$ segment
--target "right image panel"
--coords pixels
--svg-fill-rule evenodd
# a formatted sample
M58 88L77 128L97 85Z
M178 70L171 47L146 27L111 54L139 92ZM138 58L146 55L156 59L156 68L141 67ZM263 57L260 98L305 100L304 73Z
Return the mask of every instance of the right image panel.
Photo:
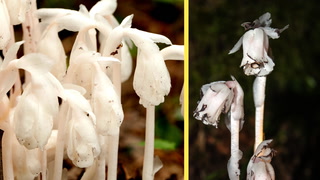
M204 180L245 179L249 180L266 179L270 180L279 179L283 180L292 179L316 179L318 158L317 140L320 134L320 113L319 108L320 96L319 85L320 73L319 69L320 47L320 25L317 8L320 4L317 0L306 3L302 1L228 1L224 0L216 1L189 0L189 132L189 180L199 179Z

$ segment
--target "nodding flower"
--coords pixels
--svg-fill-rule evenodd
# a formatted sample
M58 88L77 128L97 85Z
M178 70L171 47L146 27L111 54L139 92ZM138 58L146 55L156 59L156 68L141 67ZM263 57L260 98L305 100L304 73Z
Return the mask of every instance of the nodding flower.
M51 60L47 57L41 54L33 53L23 56L19 59L14 58L19 48L23 42L17 42L10 47L0 68L1 77L9 77L4 80L0 80L1 89L0 96L2 96L9 91L15 82L19 80L18 69L21 69L25 71L26 76L30 76L30 81L26 82L22 95L18 99L13 116L13 124L18 141L27 148L30 149L38 148L43 149L49 139L53 126L53 120L57 113L59 108L58 97L64 98L61 84L49 71L52 65ZM45 98L42 97L43 92L47 93Z
M156 43L163 43L171 45L171 41L167 37L158 34L150 33L133 28L131 26L133 15L129 15L123 20L120 25L113 29L110 33L107 40L109 43L104 48L101 55L112 55L118 51L115 51L124 38L131 39L138 49L137 63L134 75L133 86L135 91L140 98L140 103L145 107L152 105L158 105L164 101L164 96L168 94L171 87L170 76L162 55L159 48Z
M33 54L29 54L22 57L16 62L16 67L27 71L31 76L31 81L26 86L21 96L18 101L14 114L14 123L16 136L20 143L29 149L38 148L43 149L49 139L53 126L53 121L59 110L58 96L64 98L63 93L62 86L58 80L49 72L50 61L46 56L39 54ZM46 98L43 98L44 91L46 94Z
M256 149L253 156L251 158L248 165L247 170L247 180L273 180L275 179L275 175L274 170L271 164L270 163L276 151L270 148L269 149L269 145L272 141L272 139L268 140L266 140L260 143L258 147Z
M267 75L273 71L274 64L273 60L269 57L268 53L269 47L269 38L276 39L280 37L280 33L289 27L288 25L281 29L273 28L270 27L272 21L270 13L267 12L260 17L256 20L252 22L246 22L242 24L242 25L247 31L240 39L236 44L229 52L229 55L239 50L242 43L243 47L243 58L240 67L243 67L245 75L249 75L263 76Z
M243 91L237 88L241 87L233 77L234 81L219 81L208 84L203 85L201 89L200 93L202 97L193 115L197 120L201 120L204 124L208 125L212 125L217 127L219 120L220 114L229 112L232 103L239 104L241 107L235 106L232 112L236 113L239 111L238 117L241 119L243 118L243 110L241 110L242 106L243 105L238 103L239 96L244 96L241 92Z
M72 161L75 165L82 168L91 166L93 163L95 158L99 155L101 151L95 125L96 123L96 118L91 108L89 101L85 99L81 93L73 89L66 89L65 92L67 94L66 103L69 105L64 107L68 109L66 118L68 122L67 127L67 151L68 156Z

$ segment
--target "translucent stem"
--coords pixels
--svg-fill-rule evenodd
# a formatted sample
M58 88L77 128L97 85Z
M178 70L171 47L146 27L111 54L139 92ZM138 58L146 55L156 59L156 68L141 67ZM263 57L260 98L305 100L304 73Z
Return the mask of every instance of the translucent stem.
M155 106L149 106L147 107L146 122L145 142L144 158L143 165L143 180L151 180L154 178L153 169L154 149L154 140L155 120Z
M119 137L119 128L117 129L118 133L116 134L108 135L108 171L107 179L110 180L116 180L117 178L117 165L118 155Z
M239 159L240 161L242 155L241 154L239 150L239 138L240 120L238 119L234 119L231 114L230 126L231 136L231 156L228 163L228 170L229 178L232 180L238 180L240 175L239 163Z
M97 179L106 179L105 169L106 165L106 149L107 151L106 147L107 139L105 136L100 136L101 142L104 142L101 147L101 153L98 158L97 161L97 170L96 175Z
M13 131L11 128L9 123L7 122L3 122L2 124L2 128L4 131L3 137L2 140L2 147L6 147L4 148L2 148L2 153L3 171L3 178L6 180L14 180L13 164L12 159L12 146L11 141L12 143L12 138L14 135Z
M58 118L59 118L58 130L56 146L55 152L54 171L53 180L60 180L62 177L62 168L63 162L64 148L65 130L66 122L66 118L62 118L67 114L68 117L67 110L68 107L64 101L61 106L60 111Z
M40 151L41 159L41 179L46 180L47 180L47 152L44 148L44 150L38 150Z
M113 133L109 135L108 136L108 152L107 156L108 162L108 180L116 180L117 178L118 153L119 139L120 127L116 127L118 128L114 131L117 133ZM120 101L121 103L121 66L119 63L115 63L113 64L112 77L112 81Z
M266 76L257 76L254 82L253 86L254 102L256 110L255 115L255 141L254 150L256 149L259 144L263 141L264 137L263 127L264 119L264 110L265 96Z
M30 8L27 12L26 15L25 22L22 23L23 33L23 39L25 40L24 47L24 54L27 54L37 52L37 41L39 40L40 32L38 24L39 24L37 17L35 15L37 8L36 0L27 0L27 4L28 2L30 4Z

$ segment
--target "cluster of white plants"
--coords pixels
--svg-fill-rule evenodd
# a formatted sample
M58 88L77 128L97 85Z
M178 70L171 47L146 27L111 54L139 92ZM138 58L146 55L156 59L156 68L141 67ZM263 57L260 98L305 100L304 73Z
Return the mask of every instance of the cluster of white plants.
M242 67L246 75L252 75L256 76L253 86L254 102L256 110L255 117L255 138L254 153L249 162L247 169L247 180L274 180L275 176L274 169L270 163L276 151L268 147L272 140L264 140L263 126L264 106L265 96L266 76L273 71L274 63L272 59L268 56L269 42L269 38L276 39L280 37L280 33L289 27L288 25L281 29L271 28L270 26L272 21L270 13L265 13L253 22L246 22L241 24L247 31L230 51L229 54L236 52L243 46L243 58L240 67ZM242 128L244 121L244 114L243 103L244 93L238 82L232 77L233 81L222 81L214 82L202 86L201 91L201 98L193 115L197 120L201 120L205 124L217 127L221 113L229 113L226 124L231 133L231 156L228 162L228 175L231 180L238 180L240 176L239 161L242 157L242 152L239 148L239 132Z
M37 9L36 0L0 0L0 48L4 58L0 58L0 127L4 132L2 143L2 155L4 179L8 180L19 179L27 180L36 178L57 180L66 179L66 170L62 168L64 158L69 158L75 166L86 169L81 179L105 179L114 180L117 176L117 162L120 127L125 115L122 108L121 99L121 83L125 81L134 73L133 87L140 99L140 103L147 109L146 122L146 140L143 170L143 180L153 179L154 175L161 167L160 161L154 161L154 107L163 102L171 87L170 76L164 60L183 60L184 50L184 45L172 45L171 41L165 36L136 29L130 26L134 15L129 15L119 23L113 15L117 5L116 0L102 0L98 2L89 10L81 4L79 11L57 8ZM70 57L67 57L58 33L62 30L78 32L71 51ZM13 26L22 24L23 40L16 43ZM135 44L138 52L135 67L133 67L132 59L129 49ZM23 44L23 55L18 58L16 54ZM157 43L165 43L167 47L160 50ZM107 177L104 169L108 167Z

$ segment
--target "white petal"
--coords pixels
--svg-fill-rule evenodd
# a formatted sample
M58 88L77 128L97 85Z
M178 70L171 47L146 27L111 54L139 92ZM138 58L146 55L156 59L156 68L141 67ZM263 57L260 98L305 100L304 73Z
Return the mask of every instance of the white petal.
M80 4L79 7L79 13L80 13L85 16L85 17L90 18L89 12L87 8L85 8L87 7L82 4Z
M116 9L117 7L117 1L115 0L100 0L102 1L98 1L90 10L90 14L92 18L93 16L94 18L95 14L99 14L103 16L105 16L112 15Z
M53 66L50 72L61 81L63 78L65 74L66 70L66 57L63 45L58 35L58 25L54 23L53 23L46 29L38 43L38 52L47 55L53 62Z
M79 31L83 28L89 26L95 26L95 21L91 19L90 18L85 16L80 13L74 13L76 14L71 14L64 16L58 18L57 21L61 28L61 29L65 29L71 31L75 31L73 32Z
M18 42L17 42L10 46L10 47L5 55L4 61L2 63L0 67L0 70L5 68L8 64L8 63L14 59L18 58L17 57L17 53L20 47L24 42L25 41L20 41Z
M268 170L271 170L271 167L273 169L271 165L266 165L270 163L258 162L253 165L250 171L247 176L247 180L274 180L274 170L273 173L270 174Z
M161 53L165 61L166 60L183 60L184 58L184 46L182 45L171 45L173 46L169 46L161 50Z
M151 40L156 43L162 43L170 45L172 44L170 40L166 37L162 35L157 34L143 31L133 28L126 28L124 32L126 36L130 37L130 39L132 39L136 45L136 46L140 46L138 45L144 42L140 40L143 38L147 38Z
M269 146L269 144L274 140L270 139L269 140L265 140L260 143L256 149L254 154L257 155L258 155L259 151L260 152L265 148Z
M39 106L37 97L33 94L28 93L30 86L31 85L27 86L24 92L24 95L21 96L15 110L14 116L15 132L18 140L21 144L26 146L27 148L32 149L37 147L37 144L33 136L34 124L36 120L37 123L38 118L35 109L39 110L43 110Z
M79 91L72 89L65 89L65 93L67 97L67 99L66 100L72 109L78 109L86 113L92 118L93 122L94 124L96 120L96 118L94 114L93 115L92 109L88 101L83 96ZM73 86L72 88L74 88ZM78 86L77 88L79 88ZM83 91L82 89L81 91Z
M30 54L24 55L24 56L20 58L17 64L17 67L25 70L31 73L40 75L41 74L49 72L52 66L53 62L46 56L42 54L32 53Z
M118 26L121 26L123 28L131 28L133 16L133 14L130 15L126 17L126 18L122 20L121 24Z
M138 50L137 64L136 69L134 74L133 87L137 94L140 98L140 103L145 107L152 105L158 105L164 101L164 96L168 94L170 90L171 86L171 81L170 76L165 64L162 56L159 51L157 46L152 43L145 43L143 49L142 48ZM148 46L150 48L144 48Z
M100 152L100 148L97 135L94 128L92 121L84 112L79 109L73 108L72 111L72 118L68 125L71 130L68 143L67 149L68 155L75 165L82 168L91 166L94 158L98 156Z
M38 9L36 12L37 17L42 21L53 18L53 17L62 16L64 15L78 13L77 11L73 10L58 8L40 8L42 9Z
M102 51L102 55L104 56L108 56L118 54L118 52L117 47L121 44L123 37L123 32L124 30L122 26L119 26L115 28L110 32L106 41L107 42L109 43L106 43L104 49Z
M96 44L96 31L90 27L86 27L86 28L81 29L77 35L76 39L73 45L70 56L70 64L73 64L76 58L78 58L78 56L87 51L92 51L96 52L97 51Z
M270 27L264 27L262 28L264 31L270 38L275 39L279 38L280 36L280 34L278 30Z
M1 70L0 73L0 98L1 100L11 88L19 77L18 74L18 70L13 68L7 68L9 69Z
M233 100L233 94L231 90L223 83L225 82L215 82L210 84L210 86L204 94L195 111L193 116L198 120L202 120L204 124L208 125L212 125L217 127L218 120L221 113L223 109L228 109L231 107L226 107L225 105L228 100L229 99ZM206 89L206 85L204 89Z
M128 80L132 73L132 67L133 69L132 61L132 57L129 49L127 44L124 42L122 42L123 46L121 50L121 81L123 82L127 80Z
M91 101L92 106L97 118L97 128L99 133L103 135L110 135L115 134L114 130L119 129L124 117L122 108L121 103L112 83L108 77L104 73L101 69L100 66L96 65L95 68L93 88L93 93Z
M266 37L266 35L262 29L258 28L256 28L256 29L248 31L249 32L245 33L243 41L243 53L250 57L249 58L254 60L258 62L263 62L264 60L264 52L266 49L265 45L265 41L269 38Z
M230 54L234 53L239 50L242 44L243 40L243 35L234 46L229 52L228 54Z
M266 27L270 26L272 21L271 18L271 14L268 12L266 12L266 13L262 15L259 17L259 21L261 24L265 24Z

